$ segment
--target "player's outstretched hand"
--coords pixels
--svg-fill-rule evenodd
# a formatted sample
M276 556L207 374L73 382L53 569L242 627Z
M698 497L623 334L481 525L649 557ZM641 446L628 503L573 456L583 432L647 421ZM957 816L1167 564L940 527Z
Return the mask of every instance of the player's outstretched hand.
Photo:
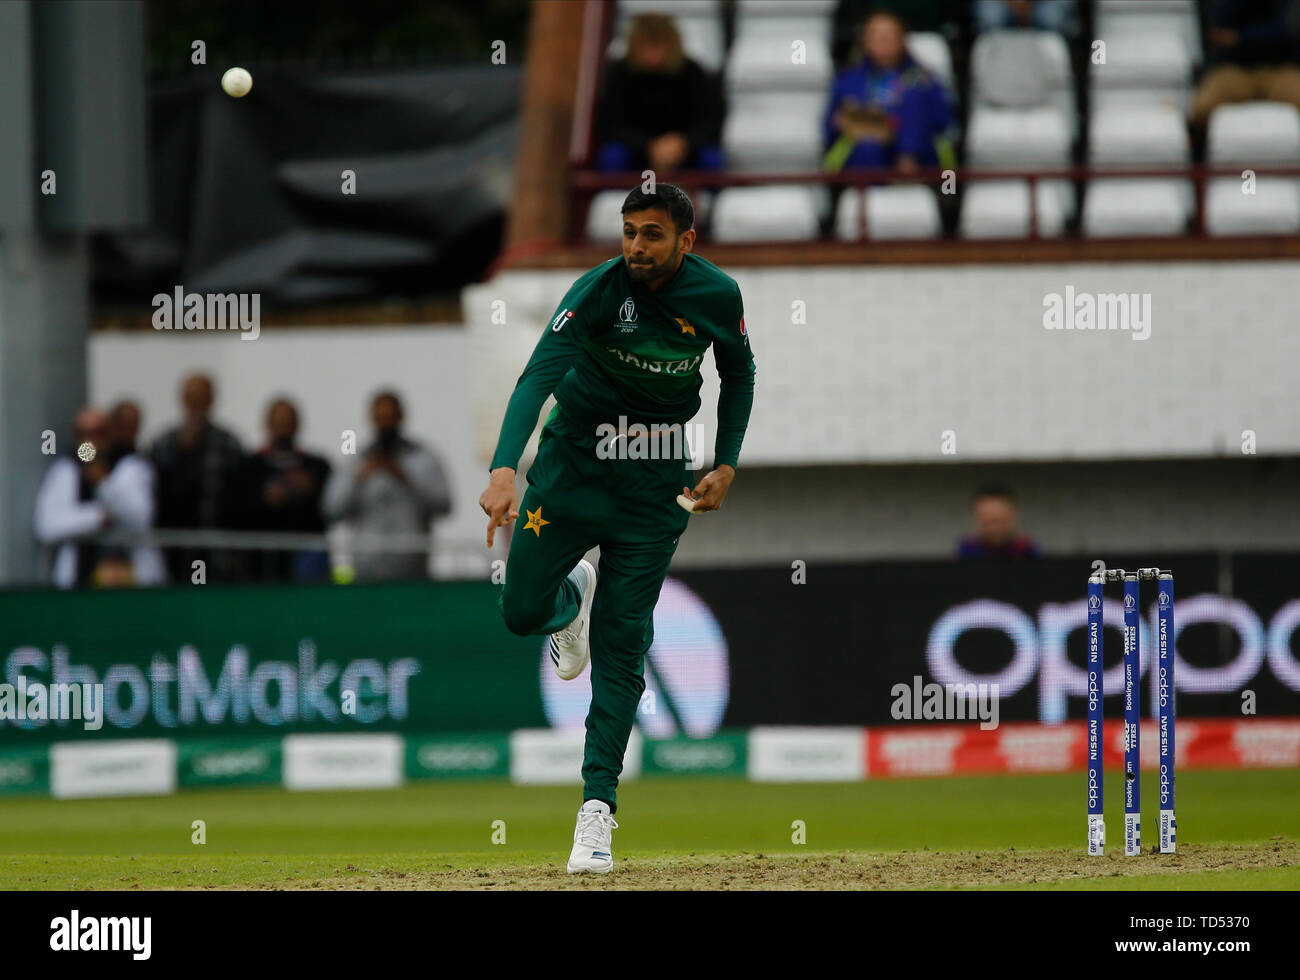
M735 476L734 467L724 464L705 475L693 490L684 486L681 493L696 501L693 512L697 513L719 509Z
M489 487L481 495L479 503L484 512L489 518L486 535L487 546L491 548L494 542L495 531L498 526L508 525L518 518L518 500L515 488L515 471L507 467L500 467L491 471Z

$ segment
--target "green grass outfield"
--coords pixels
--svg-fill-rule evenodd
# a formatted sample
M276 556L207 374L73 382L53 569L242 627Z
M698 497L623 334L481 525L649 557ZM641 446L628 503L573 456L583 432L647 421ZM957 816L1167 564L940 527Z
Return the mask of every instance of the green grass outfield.
M277 788L182 792L170 797L86 800L9 797L0 802L0 888L180 888L701 887L886 888L939 887L1300 889L1300 770L1189 771L1178 775L1179 854L1123 858L1120 779L1107 780L1108 855L1090 860L1084 854L1085 820L1083 774L887 780L832 784L771 784L719 779L645 778L621 789L614 876L574 879L562 874L580 794L576 787L520 787L503 782L422 783L384 791L290 792ZM1156 839L1155 781L1147 779L1144 838L1148 851ZM206 822L207 844L191 843L195 820ZM806 844L792 843L794 821L806 826ZM493 844L494 821L504 821L505 843Z

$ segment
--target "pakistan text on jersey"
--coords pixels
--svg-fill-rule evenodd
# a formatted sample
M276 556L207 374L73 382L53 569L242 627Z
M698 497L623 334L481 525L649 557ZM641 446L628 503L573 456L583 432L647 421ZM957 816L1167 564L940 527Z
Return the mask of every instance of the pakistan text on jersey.
M652 361L639 358L630 352L625 351L612 347L607 347L608 351L616 356L623 362L637 366L651 373L663 373L673 375L692 373L702 362L702 355L697 355L692 358L666 361L658 360Z

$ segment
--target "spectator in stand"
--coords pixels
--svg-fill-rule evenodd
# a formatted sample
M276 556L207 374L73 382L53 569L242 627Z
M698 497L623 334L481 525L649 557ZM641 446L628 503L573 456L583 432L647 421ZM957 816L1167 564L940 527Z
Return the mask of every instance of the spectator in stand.
M306 452L297 447L296 438L299 428L299 416L295 405L286 398L278 398L269 405L265 419L267 442L250 460L248 483L250 494L248 509L251 526L257 530L324 534L325 525L321 510L322 498L331 467L324 458ZM330 570L327 550L308 550L258 551L254 560L254 576L263 581L304 582L328 580Z
M1300 107L1300 0L1220 0L1212 5L1206 38L1210 48L1207 70L1196 91L1191 119L1198 128L1205 126L1215 108L1225 104L1254 100L1285 102Z
M974 18L976 30L981 33L998 29L1033 28L1052 31L1071 36L1077 32L1077 12L1074 0L976 0L974 7Z
M944 86L912 58L906 47L906 34L901 20L892 13L876 13L865 22L862 35L863 56L858 64L837 74L823 122L827 171L836 172L848 168L892 168L905 175L940 164L939 140L953 121L951 109Z
M56 587L93 586L101 587L162 585L166 578L161 556L150 540L154 511L154 474L150 464L125 446L132 430L131 411L137 428L139 415L133 403L125 402L116 406L110 416L90 407L82 410L74 420L74 451L60 457L51 466L37 493L34 530L39 541L54 549L50 578ZM103 533L112 531L119 537L114 541L99 540Z
M661 178L677 168L719 170L725 166L720 146L724 106L719 80L684 54L681 38L671 18L663 14L643 14L632 20L625 57L608 65L597 116L597 168L607 172L639 170L648 166Z
M141 419L141 412L137 403L127 398L117 402L109 411L108 420L109 453L114 463L126 457L137 453L137 442Z
M450 491L442 462L434 452L404 437L401 430L404 418L401 401L394 392L381 392L372 401L371 416L375 434L373 443L360 455L359 463L335 471L327 484L324 500L324 516L330 520L350 520L357 535L375 534L425 536L425 547L418 551L384 551L365 547L364 541L356 548L352 566L357 581L379 581L427 577L429 554L427 548L431 520L451 512Z
M198 372L184 378L181 389L181 402L184 418L180 425L163 433L152 445L151 455L158 478L158 527L188 530L240 529L245 526L244 490L245 456L236 437L210 420L216 389L210 376ZM166 549L168 569L173 582L193 582L194 560L204 561L204 580L234 580L245 576L247 560L240 554L220 549L182 547Z
M896 14L908 32L940 33L950 38L957 34L962 20L962 9L967 0L839 0L833 18L831 53L835 66L848 67L859 58L862 25L871 15L882 12Z
M979 559L1028 559L1041 557L1039 550L1032 540L1018 531L1018 510L1011 490L1003 484L988 484L978 489L972 498L972 517L975 534L959 541L956 557L960 560Z

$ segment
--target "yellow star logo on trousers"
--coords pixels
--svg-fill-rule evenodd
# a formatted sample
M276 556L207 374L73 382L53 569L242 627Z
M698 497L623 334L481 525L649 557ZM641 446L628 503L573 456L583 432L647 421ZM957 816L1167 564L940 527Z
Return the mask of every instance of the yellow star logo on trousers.
M681 327L683 334L689 333L693 336L696 336L695 328L686 318L676 317L675 319Z
M540 527L550 523L541 517L541 509L540 505L536 511L526 511L528 519L523 530L533 529L539 538L540 536Z

